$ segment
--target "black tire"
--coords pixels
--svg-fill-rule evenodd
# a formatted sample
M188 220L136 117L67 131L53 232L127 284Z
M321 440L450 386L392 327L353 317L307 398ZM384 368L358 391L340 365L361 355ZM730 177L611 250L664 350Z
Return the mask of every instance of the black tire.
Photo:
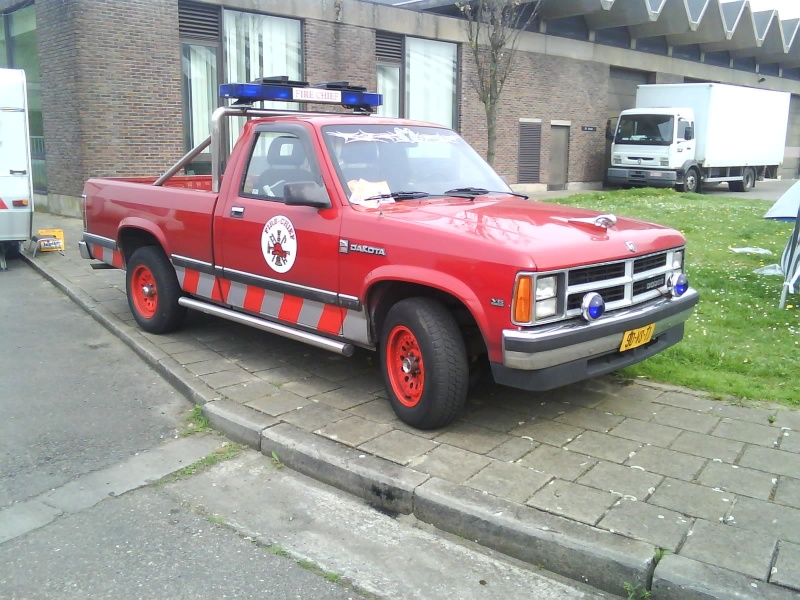
M701 186L699 171L696 168L692 167L687 170L684 179L684 184L676 186L676 189L681 192L692 193L699 193Z
M156 246L147 246L136 249L127 264L126 285L129 307L135 319L141 328L148 332L156 334L167 333L180 327L187 312L186 308L179 305L178 301L182 294L175 271L161 248Z
M743 170L743 177L742 181L737 181L729 182L729 190L736 192L750 192L755 186L756 175L754 169L748 167Z
M428 298L411 298L400 301L390 309L383 324L380 345L380 360L386 388L392 407L400 419L408 425L425 430L441 428L452 422L466 401L469 379L468 361L465 343L453 314L441 302Z
M13 241L11 242L4 242L5 253L6 259L16 259L20 257L22 253L21 246L21 242Z

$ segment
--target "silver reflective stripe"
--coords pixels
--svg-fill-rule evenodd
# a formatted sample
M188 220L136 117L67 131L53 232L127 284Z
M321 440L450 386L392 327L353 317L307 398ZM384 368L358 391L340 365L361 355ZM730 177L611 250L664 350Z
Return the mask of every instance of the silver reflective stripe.
M298 318L298 324L304 325L310 327L317 328L324 308L324 304L308 300L304 300Z
M370 342L368 332L368 323L365 311L357 311L347 310L342 328L342 336L347 339L364 345L369 346Z
M273 292L269 290L265 290L264 298L262 302L261 311L264 315L275 317L279 314L283 299L283 293Z
M248 289L247 285L235 282L231 282L230 289L226 301L230 305L243 308L245 299Z
M200 272L197 290L197 294L204 297L211 298L213 295L213 290L216 279L215 276L208 274Z

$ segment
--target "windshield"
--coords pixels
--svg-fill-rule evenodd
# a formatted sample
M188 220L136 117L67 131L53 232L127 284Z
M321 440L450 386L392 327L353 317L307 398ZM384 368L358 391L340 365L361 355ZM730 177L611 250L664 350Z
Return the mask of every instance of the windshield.
M459 136L451 130L434 127L400 126L391 124L365 124L355 125L332 125L323 127L323 137L335 165L343 188L348 193L351 204L370 204L369 198L401 192L424 192L430 195L442 195L455 188L473 187L496 191L511 192L509 188L484 160Z
M615 143L639 145L671 145L673 138L674 120L672 115L642 114L644 115L625 115L621 117L615 138Z

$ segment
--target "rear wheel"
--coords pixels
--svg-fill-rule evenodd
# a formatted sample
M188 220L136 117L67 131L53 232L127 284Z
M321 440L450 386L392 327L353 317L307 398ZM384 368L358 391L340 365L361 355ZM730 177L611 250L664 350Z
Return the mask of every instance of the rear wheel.
M1 242L4 246L5 257L8 259L15 259L21 257L21 242L15 241L9 241L7 242Z
M742 181L738 181L730 182L729 185L730 190L736 192L750 192L755 186L756 174L753 168L748 167L743 170L743 177Z
M126 278L128 301L132 313L139 326L146 331L157 334L173 331L181 325L186 313L186 308L179 305L178 301L182 293L174 270L161 249L155 246L146 246L136 250L128 262Z
M451 312L438 301L427 298L410 298L399 302L391 308L383 325L380 348L381 364L388 396L395 412L403 422L420 429L436 429L451 423L465 403L469 380L469 372L466 348L460 330Z

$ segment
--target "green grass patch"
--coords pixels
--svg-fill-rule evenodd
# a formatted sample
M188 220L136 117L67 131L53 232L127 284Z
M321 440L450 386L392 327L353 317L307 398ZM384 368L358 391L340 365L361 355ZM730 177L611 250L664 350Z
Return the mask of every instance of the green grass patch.
M205 457L177 471L169 476L172 481L176 480L194 475L208 469L217 463L234 458L247 446L231 442L225 442L221 447Z
M647 379L707 391L720 398L731 397L743 400L768 400L798 406L800 401L795 378L800 360L800 300L796 295L789 297L787 309L778 309L783 278L778 276L756 275L753 270L778 261L791 232L791 224L762 219L771 204L763 201L683 193L645 188L576 195L552 201L558 204L581 207L649 221L679 229L687 239L686 271L691 285L701 293L701 299L694 316L687 323L683 342L643 362L620 371L623 376ZM762 247L773 252L772 256L732 252L731 248Z
M187 417L183 430L180 432L182 437L198 433L207 433L212 431L212 429L207 418L202 411L202 405L195 405Z

